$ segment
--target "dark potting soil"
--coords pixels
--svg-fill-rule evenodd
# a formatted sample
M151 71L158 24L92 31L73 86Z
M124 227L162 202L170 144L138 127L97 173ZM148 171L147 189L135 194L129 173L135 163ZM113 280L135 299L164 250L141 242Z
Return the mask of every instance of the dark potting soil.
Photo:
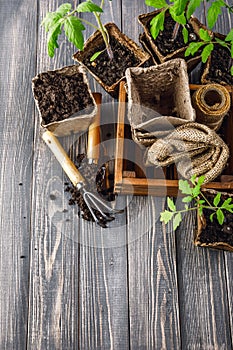
M119 80L125 75L125 71L128 67L132 67L136 66L140 63L139 59L135 56L133 52L129 50L126 46L124 46L118 41L114 37L110 37L110 45L113 52L113 56L114 56L112 60L110 60L106 50L100 55L96 58L94 62L91 62L90 59L94 52L90 53L83 62L88 68L91 71L103 81L107 86L111 86ZM102 46L98 47L98 52L105 49L104 43Z
M76 166L87 181L88 183L86 189L96 194L98 193L104 200L111 201L115 199L113 192L113 188L105 189L105 166L100 167L96 165L88 163L87 159L85 154L79 154L74 162ZM65 184L65 191L70 193L69 205L78 205L79 211L79 215L84 219L88 221L94 221L91 213L87 206L85 201L80 191L68 180ZM99 220L100 226L105 227L107 222L106 220L96 209L92 208L95 214Z
M206 226L202 231L199 237L199 241L202 243L210 244L223 242L228 244L232 246L233 248L233 214L229 213L228 211L224 211L224 221L223 225L220 225L217 220L216 215L214 215L214 218L212 223L209 218L213 211L206 209L204 209L203 213L205 217L206 221ZM221 195L223 196L222 197L220 204L225 200L229 197ZM213 203L213 196L208 195L207 198L210 199L211 203Z
M175 27L175 23L176 23L172 18L171 16L165 16L164 26L164 30L160 32L156 39L155 38L154 42L163 56L165 56L172 53L177 50L188 45L184 43L182 31L182 26L180 25L177 33L174 39L173 36L173 32ZM197 41L197 37L191 26L187 23L186 27L189 33L189 38L188 43L195 41ZM148 30L150 31L150 21L147 26L148 26Z
M86 84L83 79L83 75L78 73L72 76L59 73L55 71L49 71L38 75L34 80L33 90L35 99L37 100L39 109L43 120L43 124L46 125L52 122L59 121L69 118L74 114L87 109L86 111L90 113L94 106L93 102L91 98Z
M233 77L230 73L230 69L233 64L233 61L231 57L230 53L228 49L223 47L220 45L215 45L214 49L211 54L211 58L209 71L206 78L207 79L217 83L221 83L224 82L229 85L233 85Z

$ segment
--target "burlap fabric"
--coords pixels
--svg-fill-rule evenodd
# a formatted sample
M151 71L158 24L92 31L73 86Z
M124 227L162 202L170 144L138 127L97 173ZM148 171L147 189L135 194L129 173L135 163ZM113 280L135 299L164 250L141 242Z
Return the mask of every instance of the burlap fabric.
M193 174L198 176L203 175L205 176L205 183L212 181L219 175L221 174L227 162L229 155L229 149L222 139L212 130L207 126L197 123L189 123L179 127L164 138L156 140L146 153L146 157L145 161L147 165L153 164L160 167L168 166L175 162L177 170L183 178L190 179Z
M223 86L219 84L208 84L201 87L193 94L192 99L193 105L196 111L196 121L200 123L204 124L208 126L212 129L216 131L220 128L224 117L228 112L230 108L231 104L231 100L230 95L227 89Z
M128 97L128 117L131 127L134 141L145 146L151 145L156 140L154 138L166 136L175 127L191 121L195 121L195 112L191 104L191 98L190 94L186 62L182 59L174 59L159 65L146 68L136 67L127 69L126 74Z

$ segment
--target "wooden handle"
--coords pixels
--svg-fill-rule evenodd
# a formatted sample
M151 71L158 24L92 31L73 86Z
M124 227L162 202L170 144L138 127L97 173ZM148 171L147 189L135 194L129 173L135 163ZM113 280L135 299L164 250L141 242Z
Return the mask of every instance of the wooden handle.
M82 183L85 184L85 180L74 164L69 157L56 137L53 133L49 131L45 131L42 136L43 139L50 149L58 161L69 178L75 187Z
M97 108L97 113L94 119L94 122L90 125L88 133L87 158L93 163L97 163L99 158L99 154L100 134L100 118L101 110L102 94L100 93L93 93L93 96L97 105L98 109Z

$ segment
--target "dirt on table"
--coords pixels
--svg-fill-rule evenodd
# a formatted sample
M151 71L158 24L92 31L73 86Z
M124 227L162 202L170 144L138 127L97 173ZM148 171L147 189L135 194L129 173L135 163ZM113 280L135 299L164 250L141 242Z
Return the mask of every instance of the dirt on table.
M54 122L64 120L83 110L90 111L94 108L94 104L89 93L87 84L84 81L82 74L68 75L62 74L55 71L49 71L44 73L39 74L35 80L33 90L35 99L37 100L38 105L44 125Z
M140 62L133 52L123 45L113 37L110 37L110 45L113 52L113 59L110 60L106 50L102 53L92 62L90 60L93 54L92 52L84 61L85 66L97 76L108 86L112 85L125 76L125 71L128 67L132 67L137 66ZM101 47L98 48L98 51L105 50L104 42Z

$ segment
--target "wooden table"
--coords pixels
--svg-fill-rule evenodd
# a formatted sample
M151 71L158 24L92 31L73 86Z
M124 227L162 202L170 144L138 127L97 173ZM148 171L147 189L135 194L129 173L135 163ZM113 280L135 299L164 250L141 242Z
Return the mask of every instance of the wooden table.
M233 253L196 248L192 243L195 225L194 216L185 217L180 228L176 233L159 222L158 218L165 199L148 197L120 197L118 202L126 207L125 213L117 217L116 222L119 228L101 230L94 225L80 219L67 221L67 215L61 211L67 206L63 189L64 175L60 167L40 137L40 125L31 90L31 79L36 73L74 63L71 57L75 49L63 36L60 41L60 49L52 60L46 55L46 34L39 24L48 10L53 11L62 2L54 0L0 0L0 42L1 96L0 100L1 180L0 190L1 200L0 271L0 349L14 350L33 349L86 349L181 349L232 350L233 326ZM131 38L138 41L138 35L142 30L137 21L137 15L149 11L142 0L113 0L114 18L117 25ZM231 26L229 15L225 15L218 29L225 33ZM103 93L103 102L109 102L113 100L92 80L92 89ZM61 140L67 151L74 138L68 137ZM103 22L111 21L110 9L107 3ZM92 33L88 28L86 37ZM203 18L202 10L199 18Z

